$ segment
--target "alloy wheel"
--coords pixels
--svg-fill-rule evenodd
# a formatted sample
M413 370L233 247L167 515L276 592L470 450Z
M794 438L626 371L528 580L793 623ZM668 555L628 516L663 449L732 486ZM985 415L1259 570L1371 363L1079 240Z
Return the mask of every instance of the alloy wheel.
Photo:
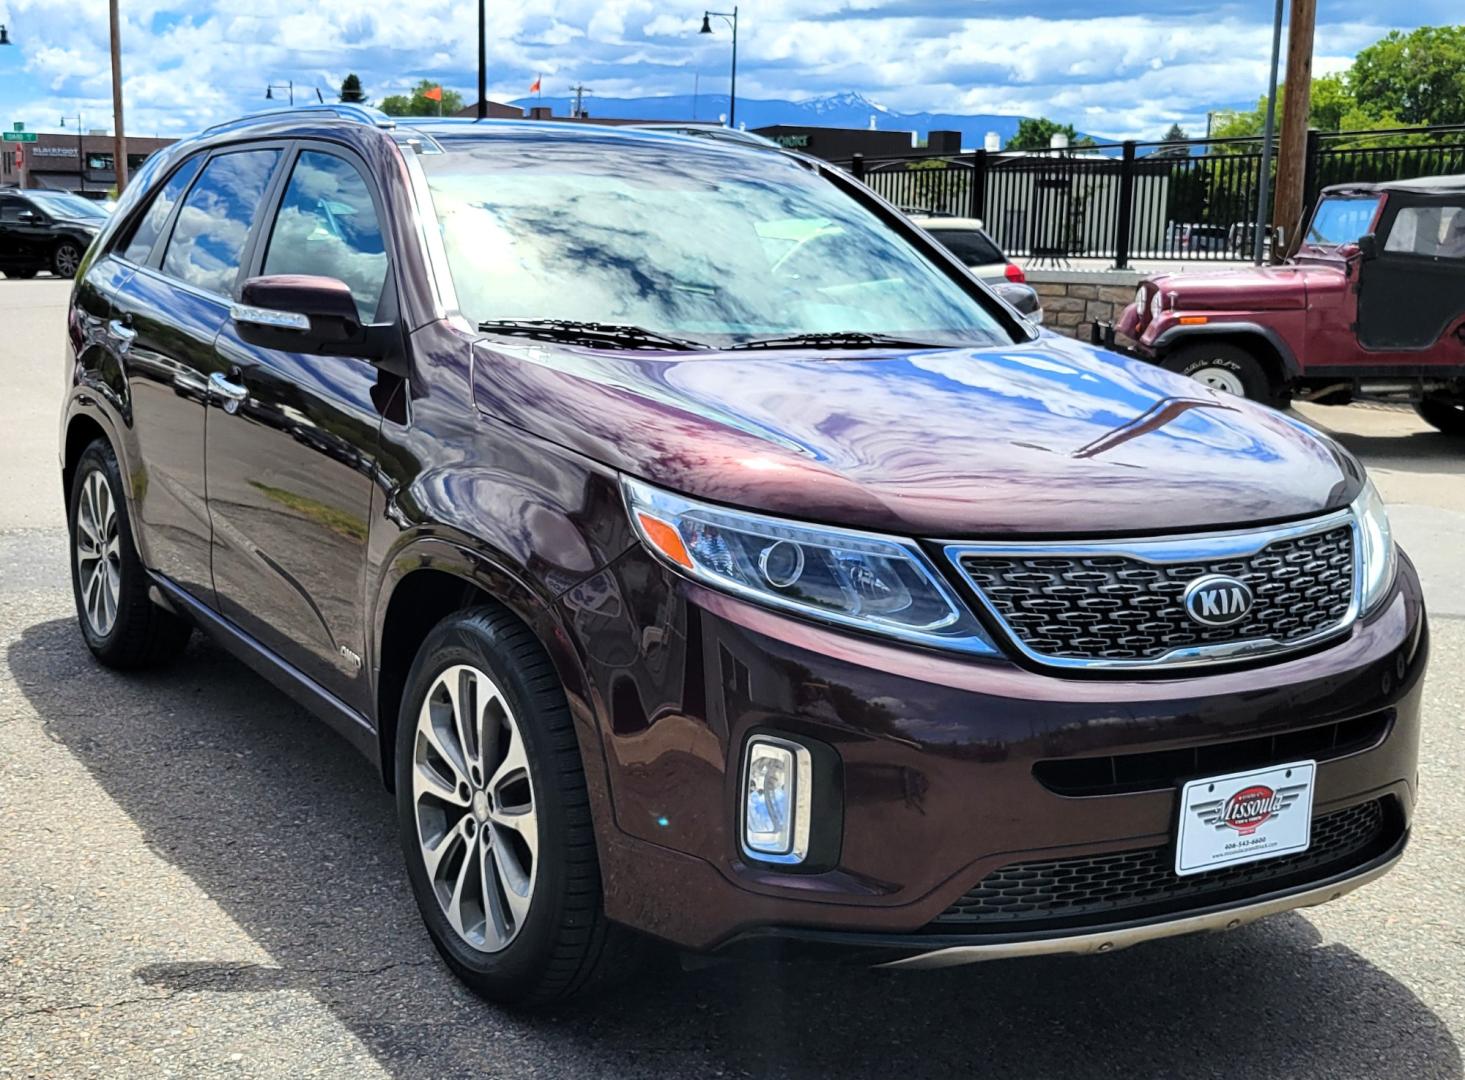
M74 541L83 610L91 630L99 639L109 635L116 620L119 604L121 580L121 554L116 503L105 475L98 469L86 475L78 507Z
M458 936L475 950L492 953L506 948L522 929L532 898L538 864L538 822L525 745L507 699L484 672L467 665L454 665L435 679L418 713L413 758L413 804L417 837L425 871L443 914Z
M59 276L70 278L74 276L79 266L80 254L75 246L68 244L63 244L55 251L54 268Z
M1213 389L1238 396L1245 396L1245 386L1238 374L1226 368L1218 366L1203 366L1191 372L1190 377Z

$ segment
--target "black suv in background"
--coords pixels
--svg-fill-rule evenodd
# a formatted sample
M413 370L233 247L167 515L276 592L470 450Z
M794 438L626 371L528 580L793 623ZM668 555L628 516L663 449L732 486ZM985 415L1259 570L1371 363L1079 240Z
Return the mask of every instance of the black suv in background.
M0 189L0 272L11 278L30 278L44 270L64 278L74 277L84 253L107 219L107 211L100 204L73 193L14 189Z
M151 159L85 257L70 305L61 459L80 632L99 661L122 669L174 657L197 627L328 721L377 766L395 795L407 877L435 946L472 988L501 1002L549 1002L626 971L649 937L700 952L838 950L895 967L941 966L1038 953L1096 953L1331 900L1388 871L1410 833L1428 635L1418 580L1361 465L1342 447L1291 418L1143 362L1036 330L927 234L838 168L781 149L688 135L550 123L423 120L407 127L364 107L333 105L258 116L214 128Z

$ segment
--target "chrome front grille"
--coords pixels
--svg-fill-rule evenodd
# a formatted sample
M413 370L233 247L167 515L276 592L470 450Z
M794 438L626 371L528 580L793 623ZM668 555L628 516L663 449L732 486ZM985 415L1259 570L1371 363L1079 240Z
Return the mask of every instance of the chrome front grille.
M1204 537L1087 543L951 545L947 553L1018 649L1036 661L1062 666L1141 667L1198 662L1297 649L1347 628L1356 613L1356 548L1353 521L1346 512L1304 525ZM1192 580L1217 574L1233 577L1250 587L1254 605L1241 621L1222 627L1204 625L1188 616L1182 597Z

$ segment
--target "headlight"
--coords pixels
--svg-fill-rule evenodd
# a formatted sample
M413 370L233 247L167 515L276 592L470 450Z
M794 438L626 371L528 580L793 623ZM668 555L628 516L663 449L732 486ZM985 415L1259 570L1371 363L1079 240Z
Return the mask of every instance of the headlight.
M827 527L811 526L700 503L627 478L623 485L631 517L643 542L660 559L694 579L757 602L845 626L854 627L936 647L993 655L998 652L980 627L913 542Z
M1150 311L1151 319L1158 318L1162 311L1163 307L1163 299L1161 290L1157 288L1150 301Z
M1397 559L1386 508L1373 482L1369 478L1351 508L1358 524L1359 562L1362 578L1360 613L1364 615L1384 599L1393 581Z

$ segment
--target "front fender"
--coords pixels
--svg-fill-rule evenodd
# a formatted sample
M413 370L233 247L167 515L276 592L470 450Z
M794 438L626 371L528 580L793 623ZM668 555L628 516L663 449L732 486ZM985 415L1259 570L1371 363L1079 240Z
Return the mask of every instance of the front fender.
M1279 359L1285 381L1291 381L1300 375L1301 369L1293 349L1276 329L1249 321L1223 320L1191 325L1174 322L1162 329L1145 343L1158 359L1180 345L1200 338L1222 336L1242 339L1250 337L1266 343Z

